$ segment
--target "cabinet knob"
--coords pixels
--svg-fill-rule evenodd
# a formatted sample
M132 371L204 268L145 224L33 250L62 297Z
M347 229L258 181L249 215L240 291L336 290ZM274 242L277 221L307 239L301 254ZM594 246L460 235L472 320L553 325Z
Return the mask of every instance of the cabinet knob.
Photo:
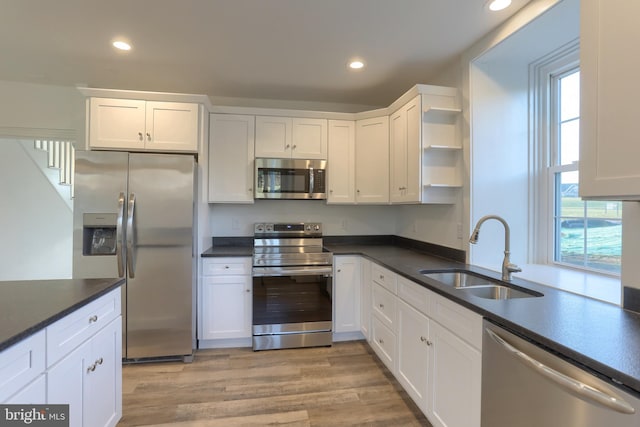
M288 143L285 147L285 149L289 149L290 147L290 146Z
M432 344L432 342L423 336L422 337L421 335L420 340L428 346L431 346Z
M96 368L96 364L95 363L91 365L87 368L87 373L94 372Z
M379 304L379 306L382 310L384 308L384 304Z
M340 273L341 271L341 269L338 269L337 272Z
M142 132L138 132L140 142L141 141L143 141L143 136Z
M360 193L360 190L358 189L355 191L358 193Z
M251 188L249 188L248 191L251 192L254 190Z
M292 147L292 149L296 149L297 145L294 144Z
M332 195L333 191L331 188L329 191Z
M379 278L382 280L384 280L384 275L379 275Z
M224 268L227 269L231 268L227 265L226 264Z
M245 291L246 293L250 293L252 291L250 289L246 289Z
M104 360L103 359L101 356L96 362L97 365L102 365Z
M146 134L148 142L149 141L151 141L151 137L150 133L147 132Z
M96 315L94 315L89 318L89 323L94 323L98 321L98 316Z
M380 344L384 344L384 340L383 339L379 339L378 341Z

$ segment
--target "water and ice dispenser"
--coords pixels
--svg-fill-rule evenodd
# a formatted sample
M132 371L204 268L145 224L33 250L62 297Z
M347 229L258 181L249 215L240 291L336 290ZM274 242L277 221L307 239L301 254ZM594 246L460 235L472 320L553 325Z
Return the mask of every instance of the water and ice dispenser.
M116 254L116 213L85 213L83 216L83 255L87 256L112 255Z

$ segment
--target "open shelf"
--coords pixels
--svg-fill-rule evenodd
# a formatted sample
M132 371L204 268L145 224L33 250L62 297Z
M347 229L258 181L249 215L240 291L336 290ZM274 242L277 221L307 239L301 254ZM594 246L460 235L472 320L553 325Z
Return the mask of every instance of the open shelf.
M438 150L451 151L455 151L462 150L461 146L440 145L435 144L431 144L424 147L425 150Z

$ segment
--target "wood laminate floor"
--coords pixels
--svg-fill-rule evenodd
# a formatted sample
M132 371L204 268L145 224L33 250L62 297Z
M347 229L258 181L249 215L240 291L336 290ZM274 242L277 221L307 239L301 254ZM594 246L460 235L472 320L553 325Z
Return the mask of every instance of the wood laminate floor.
M118 427L156 425L177 426L263 426L267 425L290 426L431 426L418 408L375 355L364 340L336 343L331 347L253 352L250 348L203 350L197 351L193 364L167 363L128 365L123 366L123 416Z

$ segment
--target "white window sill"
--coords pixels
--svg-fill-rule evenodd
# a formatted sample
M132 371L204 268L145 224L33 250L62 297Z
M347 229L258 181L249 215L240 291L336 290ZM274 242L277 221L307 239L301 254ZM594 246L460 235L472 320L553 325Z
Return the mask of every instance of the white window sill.
M619 278L612 277L555 266L536 264L527 264L519 266L524 270L518 273L514 273L514 277L520 278L546 286L557 288L566 291L617 305L621 305L621 283Z

